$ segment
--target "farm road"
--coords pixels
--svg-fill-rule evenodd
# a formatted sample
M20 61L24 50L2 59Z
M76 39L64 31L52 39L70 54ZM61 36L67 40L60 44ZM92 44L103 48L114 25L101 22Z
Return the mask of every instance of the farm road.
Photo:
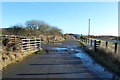
M43 47L47 49L45 52L36 54L33 54L22 61L16 64L13 64L9 66L3 72L3 78L87 78L91 80L97 80L94 78L99 78L96 74L88 70L85 66L81 65L81 61L80 59L73 56L74 52L75 53L77 52L71 49L80 47L80 45L74 40L67 40L61 43L51 44L43 45Z

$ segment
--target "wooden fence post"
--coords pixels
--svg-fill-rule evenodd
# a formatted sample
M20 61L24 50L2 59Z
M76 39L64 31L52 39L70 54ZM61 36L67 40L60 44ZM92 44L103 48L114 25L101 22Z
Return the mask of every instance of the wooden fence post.
M82 39L82 43L84 43L84 39Z
M87 39L85 37L85 42L87 45Z
M89 38L87 38L88 42L88 46L89 44Z
M80 41L83 43L83 39L81 37Z
M88 39L86 37L86 44L88 44Z
M95 52L96 50L96 40L94 40L94 45L93 48Z
M89 41L87 37L87 39L87 46Z
M115 43L115 47L114 51L116 54L117 50L117 43Z
M84 45L86 42L86 38L84 38Z
M91 39L91 47L92 45L93 39L92 41Z
M108 42L106 40L106 48L108 46Z
M89 37L88 39L88 46L89 44Z

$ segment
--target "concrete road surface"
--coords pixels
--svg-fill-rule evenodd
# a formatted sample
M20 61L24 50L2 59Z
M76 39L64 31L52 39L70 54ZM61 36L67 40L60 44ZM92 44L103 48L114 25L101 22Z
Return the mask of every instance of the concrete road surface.
M45 52L37 54L33 54L22 61L16 64L13 64L7 67L3 72L3 78L87 78L91 80L97 80L93 78L99 78L96 74L90 71L85 67L82 64L81 66L81 61L80 59L73 56L71 55L75 53L75 52L69 49L73 46L75 46L79 44L73 40L67 40L69 41L65 41L61 44L52 44L44 45L43 47L48 49Z

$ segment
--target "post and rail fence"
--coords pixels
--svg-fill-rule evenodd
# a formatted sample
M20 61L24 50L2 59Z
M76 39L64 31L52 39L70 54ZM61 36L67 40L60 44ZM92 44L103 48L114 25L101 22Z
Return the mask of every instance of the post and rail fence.
M117 42L112 42L100 40L94 40L87 38L83 38L79 39L80 42L86 46L92 47L91 48L95 51L97 51L97 49L103 49L108 52L114 53L118 53L119 50L120 52L120 44L116 43Z

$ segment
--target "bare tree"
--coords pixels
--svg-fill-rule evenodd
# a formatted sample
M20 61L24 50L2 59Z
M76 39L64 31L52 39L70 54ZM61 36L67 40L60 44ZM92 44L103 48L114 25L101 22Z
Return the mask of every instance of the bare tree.
M50 30L49 30L51 35L61 34L62 32L62 30L57 27L51 27Z
M39 36L40 34L51 35L61 34L62 32L62 30L57 27L54 27L49 25L43 21L35 20L30 20L25 23L26 25L26 27L22 25L15 25L11 27L8 29L3 30L3 33L6 34L7 33L8 34L21 35L28 36L26 35L31 36Z
M41 24L40 25L40 21L36 20L31 20L26 22L26 27L32 29L38 29L38 28Z

